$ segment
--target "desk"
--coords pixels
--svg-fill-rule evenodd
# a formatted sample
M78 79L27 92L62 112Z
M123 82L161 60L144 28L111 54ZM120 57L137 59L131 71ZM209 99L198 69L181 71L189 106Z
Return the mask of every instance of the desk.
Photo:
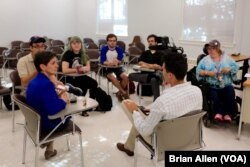
M240 67L240 70L242 70L242 75L240 79L241 81L241 85L239 89L242 90L243 90L243 84L246 80L247 79L243 76L248 72L249 65L248 60L249 62L250 56L240 55L237 56L230 56L237 62L239 62L243 61L243 66Z
M83 105L83 99L86 97L80 96L82 97L77 97L77 101L78 102L74 103L67 104L65 109L54 115L49 115L48 118L50 119L54 119L61 118L63 120L65 116L73 115L81 112L84 111L95 108L99 105L97 101L93 99L89 98L85 99L87 100L86 105Z
M65 80L65 84L66 82L66 77L80 77L88 74L91 72L81 73L83 74L73 73L69 73L57 72L57 75L61 75L61 76L58 80L60 81L64 76Z
M249 104L250 98L250 79L246 80L243 85L244 89L243 87L242 103L240 116L240 120L238 130L238 139L240 138L242 122L246 123L250 123L250 102Z

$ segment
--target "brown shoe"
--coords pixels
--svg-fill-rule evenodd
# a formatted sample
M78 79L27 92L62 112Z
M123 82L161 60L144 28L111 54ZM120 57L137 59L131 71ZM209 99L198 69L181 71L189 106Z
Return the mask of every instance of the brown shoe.
M134 154L135 153L129 150L124 147L124 144L120 143L117 143L117 148L121 151L125 152L128 156L133 156Z
M124 99L129 99L129 95L126 93L122 95L123 99L126 100Z
M57 150L52 151L46 150L44 154L46 160L48 160L53 157L57 154Z
M119 102L123 101L124 98L123 97L121 92L120 91L116 93L116 96Z

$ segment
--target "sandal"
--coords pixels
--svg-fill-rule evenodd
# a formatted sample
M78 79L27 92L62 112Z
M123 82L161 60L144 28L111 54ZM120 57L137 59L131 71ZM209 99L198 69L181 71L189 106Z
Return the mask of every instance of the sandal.
M45 151L44 155L46 160L48 160L53 157L57 154L57 150L54 149L53 151L47 150Z

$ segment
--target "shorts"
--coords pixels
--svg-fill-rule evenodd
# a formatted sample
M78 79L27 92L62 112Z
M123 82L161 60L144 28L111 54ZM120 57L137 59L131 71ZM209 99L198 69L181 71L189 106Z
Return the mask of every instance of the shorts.
M125 69L122 67L118 68L103 68L102 71L105 76L106 76L111 73L114 73L118 79L119 77L120 79L120 75L125 72Z

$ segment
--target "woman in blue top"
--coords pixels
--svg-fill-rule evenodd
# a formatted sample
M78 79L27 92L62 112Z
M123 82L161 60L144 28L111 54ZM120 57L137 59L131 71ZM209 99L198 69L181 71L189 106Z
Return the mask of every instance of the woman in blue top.
M36 110L38 111L41 117L41 132L44 136L49 133L61 122L60 118L52 120L48 120L48 115L53 115L59 112L65 108L68 100L67 92L61 92L59 96L57 92L56 93L55 86L52 81L57 71L58 67L58 61L55 54L47 51L43 51L36 54L34 61L35 66L38 72L37 76L32 80L30 82L27 88L26 96L28 104ZM53 142L50 142L40 147L46 146L45 159L49 159L57 154L57 151L53 149ZM67 120L65 123L59 126L59 128L64 128L67 123Z
M208 53L209 55L203 58L199 63L196 69L196 76L198 80L204 80L208 83L210 87L209 92L210 97L214 104L213 107L215 114L214 120L221 121L231 122L231 118L234 114L235 93L234 89L232 85L233 81L238 77L236 76L239 68L236 62L231 58L221 51L220 46L220 42L216 40L209 41Z

